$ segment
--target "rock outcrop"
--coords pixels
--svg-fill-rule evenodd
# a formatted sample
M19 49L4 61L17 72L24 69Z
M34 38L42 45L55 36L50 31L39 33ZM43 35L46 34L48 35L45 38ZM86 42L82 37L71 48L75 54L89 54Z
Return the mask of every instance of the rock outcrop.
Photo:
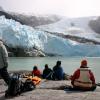
M96 87L98 88L94 91L89 91L85 92L75 91L71 92L73 91L58 90L55 88L57 88L64 85L69 84L71 83L68 81L50 81L42 80L42 82L38 85L37 86L35 90L28 92L23 93L20 95L12 98L8 98L8 100L100 100L100 87ZM0 100L5 100L5 95L4 97L5 91L7 88L8 87L4 85L4 81L2 80L0 80Z
M32 48L34 49L32 49L18 48L11 48L7 47L9 52L8 53L9 57L45 57L46 56L45 53L44 53L40 50Z

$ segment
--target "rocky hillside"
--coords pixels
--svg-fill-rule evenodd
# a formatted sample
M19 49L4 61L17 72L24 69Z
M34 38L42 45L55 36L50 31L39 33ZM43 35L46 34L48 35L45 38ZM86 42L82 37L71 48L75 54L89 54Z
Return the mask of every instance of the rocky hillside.
M20 22L22 22L26 25L33 27L40 26L41 25L45 25L49 24L54 23L60 20L60 17L59 17L55 15L36 15L36 17L33 13L33 15L26 15L22 14L10 13L12 16Z
M0 16L4 15L7 19L12 19L19 22L23 25L27 25L33 27L41 25L44 25L54 23L60 20L60 17L59 17L55 15L33 15L35 14L31 15L28 15L15 13L11 12L7 12L3 10L2 9L1 7L0 12Z
M95 32L100 34L100 17L99 17L95 19L90 21L89 24L89 25Z

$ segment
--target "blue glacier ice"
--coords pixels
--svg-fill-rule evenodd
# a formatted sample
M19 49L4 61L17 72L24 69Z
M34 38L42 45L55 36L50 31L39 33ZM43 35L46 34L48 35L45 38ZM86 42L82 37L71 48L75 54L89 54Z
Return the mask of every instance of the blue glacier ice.
M54 35L52 35L46 32L34 29L34 28L24 25L22 25L18 22L15 21L11 19L7 19L3 16L1 16L0 19L0 36L9 47L13 47L30 48L35 46L37 47L41 50L45 52L45 53L57 55L68 56L100 56L100 45L85 44L79 43L78 42L67 39L62 38Z

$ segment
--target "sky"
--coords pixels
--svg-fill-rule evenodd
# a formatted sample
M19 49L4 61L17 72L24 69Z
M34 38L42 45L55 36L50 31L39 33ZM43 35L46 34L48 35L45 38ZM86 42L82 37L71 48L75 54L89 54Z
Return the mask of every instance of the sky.
M78 17L93 16L100 16L100 0L0 0L0 6L3 7L4 10L15 12L22 13L31 14L29 13L40 14L54 14L70 17Z

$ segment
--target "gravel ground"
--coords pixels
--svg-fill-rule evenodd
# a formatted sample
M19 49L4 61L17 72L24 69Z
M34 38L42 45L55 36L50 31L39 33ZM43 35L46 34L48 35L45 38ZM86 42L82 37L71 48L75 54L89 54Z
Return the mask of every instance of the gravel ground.
M42 80L40 84L37 86L35 90L28 92L22 93L21 95L11 98L7 98L8 100L100 100L100 87L96 87L98 88L96 90L92 92L93 91L83 92L77 92L73 91L73 92L71 91L57 90L59 87L64 86L67 84L68 86L70 83L70 81L50 81ZM0 83L0 100L4 100L7 99L4 97L5 91L7 88L7 86L5 85L3 80L1 78Z

